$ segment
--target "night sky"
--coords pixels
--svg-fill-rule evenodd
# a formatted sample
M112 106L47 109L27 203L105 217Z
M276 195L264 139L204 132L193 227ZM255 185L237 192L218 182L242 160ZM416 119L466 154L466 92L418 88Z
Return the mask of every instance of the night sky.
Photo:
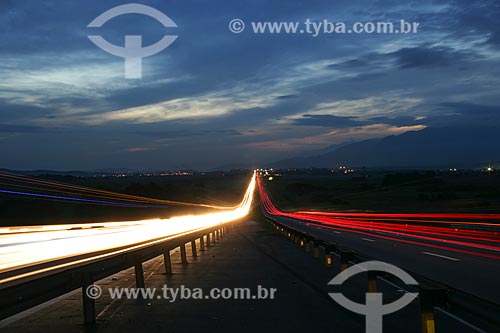
M298 155L339 143L377 138L433 127L477 128L484 125L500 127L500 2L496 0L345 1L341 0L289 1L248 0L242 1L135 1L154 7L169 16L179 27L166 28L152 18L140 15L124 15L111 20L98 30L86 26L104 11L127 1L69 0L0 0L0 167L15 169L57 169L139 168L154 169L185 168L205 169L235 165L255 165ZM312 35L302 34L253 34L249 26L251 21L304 21L309 18L314 21L414 21L420 23L419 33L404 35L378 34ZM143 79L125 80L123 59L109 54L95 46L86 36L99 34L113 44L124 45L124 35L143 35L144 45L153 44L167 34L179 36L172 45L160 53L143 60ZM233 34L227 24L236 17L248 23L245 32Z

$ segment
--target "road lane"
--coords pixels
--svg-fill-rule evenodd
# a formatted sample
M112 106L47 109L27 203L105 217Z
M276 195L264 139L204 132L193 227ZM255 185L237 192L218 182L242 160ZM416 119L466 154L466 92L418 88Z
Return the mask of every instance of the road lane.
M463 234L455 235L454 230L450 230L451 234L444 229L439 235L431 237L424 235L427 231L423 226L424 232L420 232L419 227L406 229L404 225L393 224L392 227L401 231L380 228L375 224L361 220L353 221L347 220L334 214L325 219L325 214L317 212L313 214L300 214L283 212L275 207L259 181L260 198L266 215L270 218L296 229L315 236L320 239L328 241L367 255L375 259L388 262L409 271L451 287L477 296L495 303L500 304L500 294L498 290L498 277L500 273L500 259L498 235L493 232L481 230L476 233L469 230L470 237L465 239ZM441 215L431 217L442 219ZM432 253L436 255L429 255L423 253ZM372 242L365 239L376 240Z

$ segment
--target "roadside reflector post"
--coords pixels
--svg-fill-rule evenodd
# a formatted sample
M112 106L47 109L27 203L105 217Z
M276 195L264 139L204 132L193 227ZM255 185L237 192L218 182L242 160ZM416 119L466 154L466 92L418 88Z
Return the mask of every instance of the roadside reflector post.
M433 289L431 288L423 288L419 290L420 309L420 313L422 329L422 333L435 333L434 308L437 307L442 307L446 305L447 294L447 290L442 288Z
M186 249L186 244L182 244L180 247L181 261L183 263L187 263L188 261L187 262Z
M200 251L204 251L205 249L204 238L203 234L200 238Z
M165 273L167 274L171 274L172 272L171 262L170 251L169 249L166 249L163 254L164 258Z
M192 256L195 257L197 257L197 253L196 240L194 240L192 241L191 242Z
M93 287L94 283L93 279L90 273L82 273L80 277L82 284L82 301L84 321L84 325L95 325L96 321L95 298L89 297L88 288Z
M326 252L325 255L325 265L328 266L332 266L333 262L332 257L332 253L330 252Z
M367 272L368 280L368 293L376 293L377 291L377 280L378 272L374 271L369 271Z

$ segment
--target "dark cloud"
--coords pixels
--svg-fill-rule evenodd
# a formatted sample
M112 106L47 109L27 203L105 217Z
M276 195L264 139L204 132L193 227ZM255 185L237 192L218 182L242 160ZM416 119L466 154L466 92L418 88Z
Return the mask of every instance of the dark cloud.
M429 68L445 66L463 62L468 55L463 52L454 51L453 49L445 47L417 47L413 48L404 48L387 55L392 56L396 59L398 65L403 69L412 68Z
M187 129L177 130L172 128L172 124L166 124L164 130L159 130L158 127L161 127L161 124L148 128L143 126L138 129L137 126L131 126L130 132L141 136L152 137L158 139L175 138L198 137L219 136L228 137L235 136L239 136L243 134L239 131L234 129L210 129L205 130L201 129L193 129L185 128Z
M428 123L423 119L419 119L415 117L409 116L400 116L396 117L378 117L370 118L369 121L371 123L379 123L397 126L411 126L424 124Z
M294 125L303 126L318 126L325 127L344 128L363 125L364 123L357 120L357 117L345 117L330 115L309 115L307 114L302 116L302 118L292 120Z
M289 95L285 95L279 96L275 99L280 100L286 100L300 98L298 97L300 96L291 94Z
M9 133L13 134L24 133L33 133L37 132L44 131L44 128L40 127L33 126L13 125L4 124L0 124L0 133Z
M402 48L396 51L384 53L377 52L373 52L361 55L359 58L351 59L338 63L328 65L327 69L334 69L349 72L357 72L361 75L367 76L366 69L371 71L381 69L387 66L396 66L401 69L445 67L455 65L459 66L467 63L476 61L481 57L472 51L458 51L449 47L437 46L420 45L416 47L408 47Z
M449 125L451 124L461 126L468 126L466 125L474 126L481 125L496 126L500 126L500 105L484 105L465 102L447 102L438 104L438 108L443 110L445 114L440 117L436 117L435 123L441 125Z

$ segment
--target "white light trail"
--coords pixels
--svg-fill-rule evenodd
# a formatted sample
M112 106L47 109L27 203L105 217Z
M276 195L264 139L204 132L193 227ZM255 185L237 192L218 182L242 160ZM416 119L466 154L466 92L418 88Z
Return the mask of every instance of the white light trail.
M112 222L104 223L32 226L13 228L0 228L0 273L19 268L65 258L123 247L161 238L165 238L212 227L243 218L249 214L251 207L256 184L255 174L254 174L240 204L235 209L213 213L172 217L167 219L158 219L124 222Z

